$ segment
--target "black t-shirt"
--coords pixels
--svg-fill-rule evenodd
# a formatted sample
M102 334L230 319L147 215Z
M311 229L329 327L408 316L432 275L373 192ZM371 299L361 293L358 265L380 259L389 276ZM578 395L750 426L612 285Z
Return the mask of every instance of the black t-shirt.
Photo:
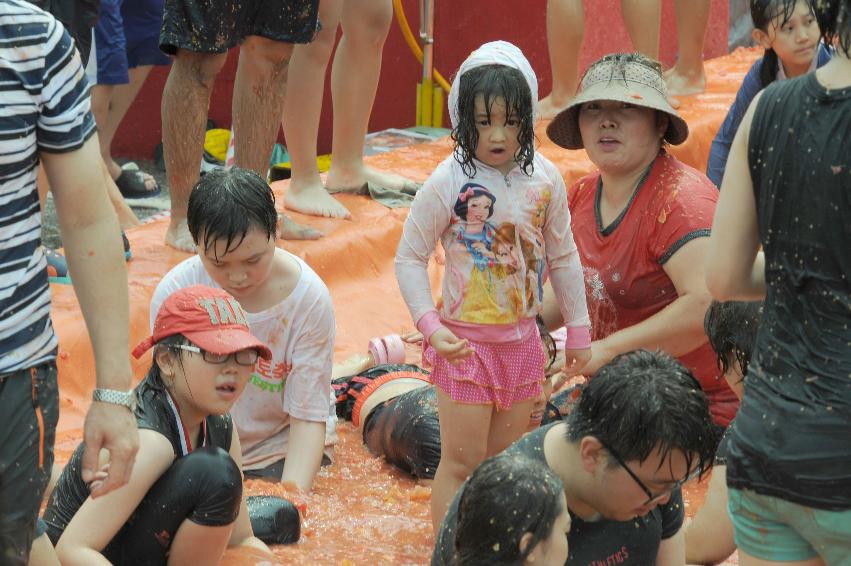
M658 506L645 516L622 522L603 519L596 521L585 521L577 517L571 512L572 524L568 536L569 554L565 566L595 566L599 564L610 564L644 566L655 563L661 541L675 535L682 525L684 518L684 508L681 491L677 489L666 504ZM454 532L462 487L453 500L436 538L436 546L432 558L432 566L451 566L454 553ZM544 439L547 432L561 423L554 423L531 432L508 448L505 452L520 454L548 465L544 453Z
M728 483L731 487L751 490L815 508L835 510L851 509L851 300L851 129L851 88L827 91L812 73L804 77L775 83L766 88L755 112L749 140L748 155L756 202L759 234L765 252L767 293L753 358L745 385L745 397L731 430L729 444Z
M61 533L88 497L89 488L82 479L82 455L85 444L81 443L74 452L64 469L51 496L44 518L52 533ZM136 388L135 392L137 405L135 415L138 428L153 430L163 435L171 442L176 458L181 457L183 453L180 442L180 428L168 403L165 390L147 376ZM232 420L229 414L217 416L208 416L206 420L206 434L203 445L220 447L226 451L230 450L233 428Z

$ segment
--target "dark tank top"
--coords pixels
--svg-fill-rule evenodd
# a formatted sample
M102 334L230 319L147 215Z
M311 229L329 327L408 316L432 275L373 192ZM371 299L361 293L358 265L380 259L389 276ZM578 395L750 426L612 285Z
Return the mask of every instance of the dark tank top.
M186 454L181 445L181 428L169 403L166 391L156 378L152 379L149 374L135 389L136 403L135 415L138 428L152 430L163 435L171 442L176 459ZM64 469L51 496L44 518L45 522L51 527L52 532L62 532L88 497L90 492L81 475L84 444L80 443ZM230 450L233 428L232 420L229 414L216 416L212 415L207 417L205 426L204 445L219 447L226 451Z
M815 508L836 510L851 509L851 293L851 88L829 91L819 84L814 73L804 77L772 84L764 92L755 111L749 139L748 155L757 211L759 235L765 252L767 293L753 360L745 385L744 400L731 429L728 450L728 484Z

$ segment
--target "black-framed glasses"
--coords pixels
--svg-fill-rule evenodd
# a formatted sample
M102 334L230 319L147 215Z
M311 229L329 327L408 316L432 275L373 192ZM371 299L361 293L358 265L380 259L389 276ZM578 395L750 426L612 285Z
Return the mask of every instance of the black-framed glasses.
M699 467L692 471L683 480L675 480L670 487L655 495L653 493L618 454L618 453L605 443L601 442L603 446L615 460L630 476L648 497L642 506L647 506L667 497L676 490L699 474Z
M216 354L200 348L196 346L186 345L173 345L170 347L200 354L205 362L216 364L225 364L232 356L238 365L249 366L253 366L259 357L259 352L254 349L248 349L242 350L229 354Z

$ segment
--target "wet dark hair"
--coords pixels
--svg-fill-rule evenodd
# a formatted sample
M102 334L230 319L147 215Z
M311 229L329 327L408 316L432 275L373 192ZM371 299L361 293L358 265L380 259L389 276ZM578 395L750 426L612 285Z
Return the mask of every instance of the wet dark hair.
M767 33L769 25L775 20L779 20L778 28L783 26L792 16L799 0L750 0L751 17L755 28ZM764 53L762 66L760 72L760 81L763 89L775 81L777 77L779 60L775 50L769 47ZM809 5L811 12L815 13L813 4L815 0L803 0Z
M541 315L536 315L536 322L538 329L547 357L547 362L546 367L549 368L556 360L558 352L555 340L546 327L546 326Z
M529 86L522 72L515 68L497 64L491 64L474 68L461 75L459 82L458 113L458 124L452 131L451 136L455 143L455 157L465 175L474 179L476 174L475 153L479 140L476 126L475 101L478 95L483 95L485 108L489 118L495 99L500 96L505 101L507 115L514 115L519 122L518 141L520 146L514 157L515 161L520 164L521 170L528 175L532 175L535 150L534 144L535 140L533 117L534 103Z
M748 367L755 343L763 305L762 301L731 301L723 302L713 301L707 310L704 320L704 330L716 355L718 367L724 374L732 367L735 362L739 363L743 378L747 375Z
M456 201L453 210L456 215L466 221L467 219L468 204L469 198L473 198L481 196L487 197L491 202L488 218L492 216L494 212L494 204L496 199L494 195L483 186L475 183L466 183L461 189L461 193L469 189L473 189L473 197L469 197L462 202L459 197Z
M191 341L181 334L176 334L164 338L155 344L152 359L152 363L145 378L149 379L151 385L158 389L166 389L165 382L162 377L161 371L156 359L158 352L162 349L167 349L183 370L183 362L182 362L184 351L179 349L172 348L173 346L184 345L191 345Z
M851 58L851 0L814 0L816 16L820 27L822 40L827 45L834 45L847 57Z
M275 197L269 185L254 171L237 167L227 170L219 169L206 173L194 186L189 197L187 217L189 231L196 245L201 245L200 239L203 235L203 248L204 252L215 248L215 241L226 240L225 253L237 248L242 242L250 229L257 228L264 232L269 238L274 238L278 216L275 206Z
M558 517L563 511L561 497L563 483L546 465L521 455L502 453L483 462L468 479L460 496L455 537L455 566L520 565L537 545L548 538ZM532 533L532 538L524 551L520 550L520 540L526 532Z
M676 449L684 454L689 470L694 470L696 464L702 477L711 468L718 441L718 433L710 415L707 397L690 371L669 354L641 349L619 355L599 369L584 387L578 402L568 417L567 441L576 442L587 436L594 436L604 445L609 447L626 461L644 461L655 452L666 456ZM619 465L614 459L610 458L611 466Z

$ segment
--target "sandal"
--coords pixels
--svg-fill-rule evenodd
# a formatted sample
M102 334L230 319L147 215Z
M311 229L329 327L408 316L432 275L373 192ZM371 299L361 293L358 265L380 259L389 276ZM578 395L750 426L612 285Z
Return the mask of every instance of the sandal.
M393 334L378 338L374 338L369 342L368 351L372 357L376 365L387 364L404 364L406 356L404 343L398 334Z
M146 184L146 178L153 178L148 174L138 169L137 165L131 162L122 166L122 171L118 178L114 181L123 197L126 199L137 199L154 197L161 193L161 189L157 183L153 189L149 190Z

